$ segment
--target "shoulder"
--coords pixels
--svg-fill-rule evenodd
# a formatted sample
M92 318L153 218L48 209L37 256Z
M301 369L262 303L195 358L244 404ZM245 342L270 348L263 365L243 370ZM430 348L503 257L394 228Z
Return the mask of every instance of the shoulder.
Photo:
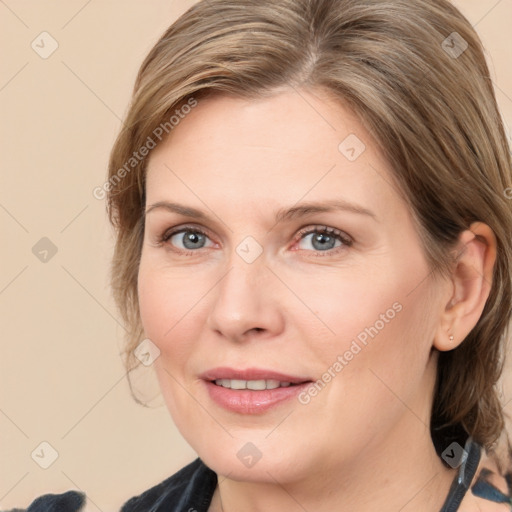
M217 475L198 458L164 481L127 501L121 508L121 512L172 512L176 511L185 512L191 509L199 512L207 510L217 485Z
M501 462L496 458L483 452L482 458L467 493L464 498L458 512L510 512L512 509L512 459L509 458L505 463Z
M84 507L86 504L86 497L84 493L73 491L69 491L61 494L46 494L38 497L31 503L27 509L14 509L5 512L74 512L85 511Z
M121 512L186 512L193 509L197 512L207 511L217 484L217 475L198 458L167 479L139 495L128 500L121 508ZM61 494L46 494L38 497L25 509L16 508L6 512L87 512L87 496L81 492L71 490ZM90 510L97 509L91 506Z

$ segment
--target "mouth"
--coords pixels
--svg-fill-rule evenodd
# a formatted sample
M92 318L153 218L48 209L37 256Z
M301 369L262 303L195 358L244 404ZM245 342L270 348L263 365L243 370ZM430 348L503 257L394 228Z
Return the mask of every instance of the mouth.
M200 377L204 380L210 399L228 411L243 414L261 414L293 398L313 382L311 378L290 375L269 370L257 369L235 370L231 368L217 368L204 373Z
M212 382L216 385L229 389L240 390L247 389L255 391L270 390L282 387L288 387L298 385L287 381L280 381L272 379L251 380L229 379L217 379Z

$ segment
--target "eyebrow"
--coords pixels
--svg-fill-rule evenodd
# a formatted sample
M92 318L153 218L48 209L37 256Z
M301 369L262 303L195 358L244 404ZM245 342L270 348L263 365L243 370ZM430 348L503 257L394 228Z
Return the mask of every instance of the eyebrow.
M377 221L377 217L375 213L368 209L341 199L330 200L319 202L307 202L287 208L281 208L276 212L275 217L276 223L288 221L316 213L326 213L336 211L345 211L361 215L367 216ZM206 221L209 217L204 211L172 202L164 201L158 201L148 207L145 211L145 215L157 209L162 209L185 216Z

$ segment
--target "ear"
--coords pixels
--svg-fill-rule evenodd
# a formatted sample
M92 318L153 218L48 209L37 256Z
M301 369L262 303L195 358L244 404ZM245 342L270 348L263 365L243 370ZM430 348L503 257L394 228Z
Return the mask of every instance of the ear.
M491 228L485 224L476 221L465 231L461 233L456 250L456 255L451 276L451 286L447 295L441 317L434 339L434 347L441 351L448 351L457 347L467 336L475 326L480 318L491 289L497 246L496 238Z

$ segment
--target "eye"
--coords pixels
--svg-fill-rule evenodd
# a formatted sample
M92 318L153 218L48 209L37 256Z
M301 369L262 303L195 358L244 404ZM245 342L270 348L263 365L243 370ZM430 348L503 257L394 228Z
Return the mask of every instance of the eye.
M302 230L297 234L298 240L298 249L310 252L334 254L351 246L353 242L349 236L339 230L325 226L316 226L313 228L307 228ZM198 227L184 226L184 227L171 229L165 232L159 238L159 243L170 245L176 252L186 254L192 254L200 249L214 247L215 243L211 240L207 233Z
M330 228L325 226L317 226L314 228L310 228L302 230L297 234L300 238L298 245L300 250L311 250L319 252L337 253L339 250L343 250L351 246L353 242L349 236L342 232L334 228Z
M160 242L169 244L177 248L179 251L186 252L213 246L214 245L205 232L198 228L184 227L179 229L165 232L163 236L161 237Z

